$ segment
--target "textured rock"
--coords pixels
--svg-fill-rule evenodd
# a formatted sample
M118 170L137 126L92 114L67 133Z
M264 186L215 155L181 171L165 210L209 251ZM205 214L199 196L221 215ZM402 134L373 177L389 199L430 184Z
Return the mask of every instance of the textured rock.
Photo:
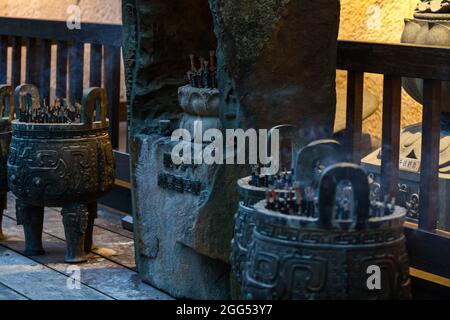
M134 217L136 248L138 269L143 279L176 297L196 299L226 299L229 295L229 266L221 260L209 258L212 257L225 259L224 253L229 251L228 247L231 230L228 230L232 216L232 208L226 208L226 201L223 208L219 208L219 202L215 200L215 209L208 203L211 199L210 191L215 180L217 168L213 166L200 166L194 170L189 170L189 178L200 181L207 186L199 196L162 189L157 184L158 173L164 172L162 154L171 150L170 139L155 135L139 135L134 138L132 154L137 158L133 166L134 201L135 207ZM180 169L177 174L184 175ZM226 192L225 188L221 191Z
M218 64L222 73L219 79L220 90L223 94L223 120L227 127L248 127L269 128L276 124L291 124L316 131L319 137L332 133L336 100L335 85L337 35L339 22L339 0L293 1L278 1L268 0L253 2L234 0L210 0L210 4L215 20L215 32L218 39Z

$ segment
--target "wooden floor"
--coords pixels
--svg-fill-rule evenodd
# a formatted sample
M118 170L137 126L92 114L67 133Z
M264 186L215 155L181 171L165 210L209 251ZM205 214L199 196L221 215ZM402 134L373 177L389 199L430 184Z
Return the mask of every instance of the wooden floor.
M65 251L65 239L60 212L55 208L46 208L43 239L46 254L41 256L27 257L22 254L24 247L23 226L17 226L15 212L15 201L13 196L9 195L8 209L5 213L3 221L3 230L7 238L5 241L0 242L0 300L98 300L134 300L138 299L161 300L173 299L170 296L142 282L135 268L133 238L132 233L121 228L120 219L124 216L105 207L99 207L99 214L94 231L94 242L97 247L89 256L88 262L76 265L72 265L63 263ZM75 268L79 266L80 282L74 282L73 278L79 271Z

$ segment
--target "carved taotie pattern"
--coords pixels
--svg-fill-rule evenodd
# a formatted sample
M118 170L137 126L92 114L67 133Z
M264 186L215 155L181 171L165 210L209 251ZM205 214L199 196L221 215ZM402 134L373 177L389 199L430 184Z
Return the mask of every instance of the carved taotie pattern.
M409 299L409 286L408 263L404 238L391 242L380 242L377 246L369 243L355 247L353 243L343 244L326 244L321 242L320 236L315 244L293 240L268 237L255 233L248 252L248 262L244 271L242 290L244 297L254 299L401 299ZM381 269L385 290L370 291L366 286L367 280L367 269L368 265L378 265Z
M241 202L238 211L235 216L235 220L234 237L231 244L231 251L230 262L232 270L235 276L238 283L242 285L242 277L245 270L247 259L248 246L251 242L253 231L255 225L254 218L254 209L247 207Z
M107 99L105 90L100 88L90 88L84 91L81 112L82 123L76 126L70 124L62 125L47 125L41 126L31 123L25 123L18 121L12 122L13 132L8 161L8 181L12 192L21 200L39 206L59 205L63 206L69 203L89 203L94 201L112 188L114 181L114 174L115 166L112 147L108 134L108 122L106 118L107 107L106 103ZM29 88L37 96L37 88L29 85L21 85L16 90L16 107L20 109L20 94L25 94ZM100 100L100 121L93 123L94 108ZM38 97L33 98L39 102Z

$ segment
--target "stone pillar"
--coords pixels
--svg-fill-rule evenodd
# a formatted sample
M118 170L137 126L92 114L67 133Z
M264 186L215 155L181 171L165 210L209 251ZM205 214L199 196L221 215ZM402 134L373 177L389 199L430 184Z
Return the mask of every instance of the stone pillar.
M225 0L209 0L214 19L216 35L218 39L218 65L220 70L219 87L223 97L222 108L222 117L226 127L247 127L268 128L278 124L290 124L304 128L307 133L315 132L309 140L328 136L332 133L335 116L336 97L335 86L337 39L339 24L340 0L267 0L257 1Z
M208 57L210 50L215 50L216 46L211 14L207 0L127 0L123 2L124 40L124 54L127 78L130 128L130 143L131 173L133 189L134 227L137 266L143 280L178 298L205 299L229 299L229 250L233 229L233 217L237 207L238 197L234 182L245 173L229 166L202 166L182 169L168 168L163 156L171 151L170 137L158 132L159 120L172 120L175 127L191 128L192 121L206 116L205 126L219 126L218 112L201 114L192 109L191 102L179 102L178 91L185 83L184 76L189 67L189 54ZM160 176L165 174L176 175L195 183L200 182L201 188L199 194L193 194L190 186L177 191L172 189L173 185L165 185ZM180 100L191 94L180 89ZM201 92L206 95L213 93Z

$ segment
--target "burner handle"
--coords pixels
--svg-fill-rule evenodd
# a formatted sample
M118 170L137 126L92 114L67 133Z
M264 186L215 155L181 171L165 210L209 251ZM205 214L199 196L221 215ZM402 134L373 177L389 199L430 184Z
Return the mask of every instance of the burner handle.
M92 128L94 120L94 111L96 108L98 101L100 104L100 119L102 127L106 127L107 123L108 103L106 89L98 87L93 87L88 89L84 90L83 94L81 112L81 123Z
M350 181L353 187L354 197L354 212L353 217L356 217L356 228L359 229L364 228L369 218L369 185L367 176L364 170L358 165L351 163L338 163L328 167L323 173L320 181L319 192L319 218L318 222L321 228L329 228L332 226L333 214L337 189L339 182L346 180Z
M21 113L28 111L28 108L36 109L40 109L40 96L38 88L34 85L30 84L23 84L18 86L15 90L14 95L14 107L17 117L21 120ZM26 99L28 103L25 103Z

